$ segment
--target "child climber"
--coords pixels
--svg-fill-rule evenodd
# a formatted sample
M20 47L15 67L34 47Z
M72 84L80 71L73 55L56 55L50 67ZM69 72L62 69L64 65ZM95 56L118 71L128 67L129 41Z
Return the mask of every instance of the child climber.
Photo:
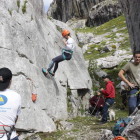
M66 29L62 31L62 35L64 39L63 40L64 45L65 45L63 49L60 47L60 48L62 51L62 55L56 56L58 57L53 58L50 64L48 70L47 68L47 72L46 70L42 68L42 72L43 72L45 76L49 73L53 76L54 76L56 71L58 68L58 63L65 60L70 60L72 57L73 52L74 48L74 40L71 38L70 33L67 29ZM54 66L54 68L53 73L51 70L53 67ZM55 66L53 65L55 64Z

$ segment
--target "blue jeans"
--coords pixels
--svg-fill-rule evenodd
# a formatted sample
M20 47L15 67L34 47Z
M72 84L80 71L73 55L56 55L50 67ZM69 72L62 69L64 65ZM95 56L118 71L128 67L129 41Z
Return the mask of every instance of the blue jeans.
M115 100L111 98L107 98L105 101L105 103L103 107L103 113L102 122L105 122L106 124L107 120L108 110L111 105L113 105L114 101Z
M19 140L17 135L15 138L11 139L12 140Z
M129 115L131 115L134 112L135 109L140 104L140 95L139 94L136 96L134 94L136 94L137 91L138 91L139 89L131 89L128 93L129 96L131 96L128 98L128 105L129 105ZM133 96L134 95L134 96Z

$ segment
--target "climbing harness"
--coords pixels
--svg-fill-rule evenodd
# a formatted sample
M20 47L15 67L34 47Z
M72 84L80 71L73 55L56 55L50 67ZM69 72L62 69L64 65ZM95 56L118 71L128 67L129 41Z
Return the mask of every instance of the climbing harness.
M15 126L14 125L12 126L4 125L0 125L0 134L4 134L0 137L0 140L6 133L7 139L8 140L10 140L11 135L14 130L15 132Z
M68 53L72 55L73 53L73 51L64 49L61 49L62 55L63 55L63 59L66 60L66 56L65 56L64 52ZM59 47L60 48L62 47L55 41L56 43Z
M32 101L35 102L37 98L37 94L33 94L33 80L31 78L27 78L32 82L30 83L29 83L32 96L31 97Z
M129 97L133 97L137 96L140 92L140 87L137 87L133 88L134 89L139 89L135 94L129 95L127 96ZM128 91L132 90L132 88L129 87Z
M63 57L63 59L66 60L66 56L65 56L64 52L68 53L72 55L73 53L73 51L64 49L61 50Z

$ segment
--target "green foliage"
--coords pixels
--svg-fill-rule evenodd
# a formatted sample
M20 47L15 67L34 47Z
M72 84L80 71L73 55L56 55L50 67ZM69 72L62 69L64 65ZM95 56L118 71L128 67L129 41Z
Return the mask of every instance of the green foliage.
M27 1L25 1L23 6L22 7L22 13L24 14L26 11L26 5Z
M60 33L63 31L61 27L60 29L60 27L56 25L57 29Z
M112 45L111 47L115 49L116 49L116 45Z
M12 10L10 10L8 9L10 15L12 16Z
M50 20L52 20L52 17L48 16L47 18Z
M31 14L31 22L33 20L33 16Z
M125 22L124 23L125 19L124 15L122 15L118 17L114 19L113 19L108 22L105 23L100 26L96 27L87 27L80 29L75 29L76 32L91 33L95 34L93 35L98 35L105 34L107 32L111 32L113 28L122 29L124 27L126 27L126 23Z
M83 46L82 44L78 44L78 45L81 49Z
M17 5L19 9L20 7L20 0L17 0Z

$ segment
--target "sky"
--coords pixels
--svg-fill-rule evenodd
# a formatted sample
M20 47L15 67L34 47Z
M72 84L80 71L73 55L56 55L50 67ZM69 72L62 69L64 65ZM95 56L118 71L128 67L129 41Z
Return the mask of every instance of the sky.
M48 9L50 5L50 4L53 0L42 0L44 1L45 11L46 13Z

